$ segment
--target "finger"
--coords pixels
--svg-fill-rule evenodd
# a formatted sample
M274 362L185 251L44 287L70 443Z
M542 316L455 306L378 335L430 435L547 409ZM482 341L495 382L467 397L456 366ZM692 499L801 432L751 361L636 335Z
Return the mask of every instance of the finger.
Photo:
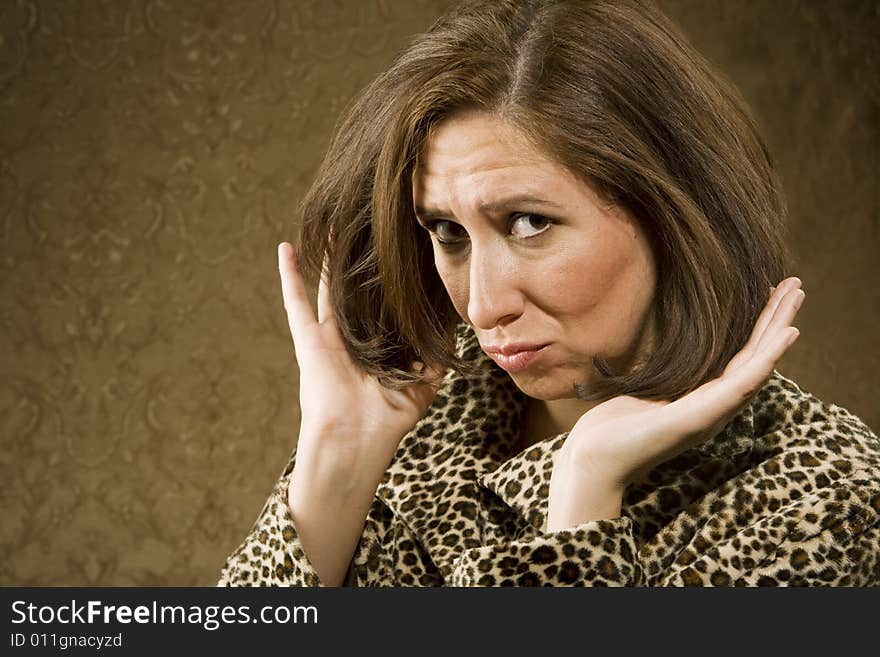
M770 376L777 362L799 336L798 328L786 326L773 331L772 339L765 333L765 341L755 355L735 371L708 382L690 393L669 404L664 411L664 417L668 425L664 433L673 441L689 436L691 440L702 440L715 435L745 406Z
M805 298L804 290L797 288L792 288L783 296L754 349L752 356L753 358L765 350L776 346L778 334L790 328Z
M695 426L702 422L703 426L723 422L722 426L738 412L764 384L773 371L778 361L799 336L799 330L792 326L786 326L774 331L772 339L765 333L765 340L761 347L749 361L732 373L709 382L678 401L687 400L684 405L691 403L697 408L703 408L703 419L695 422Z
M796 277L790 277L782 281L771 293L767 303L758 318L748 340L744 346L730 362L727 369L735 369L752 356L764 333L771 321L782 300L790 290L800 288L802 281Z
M719 386L716 392L716 412L722 421L719 430L737 413L745 406L764 384L773 372L778 361L799 336L799 329L788 326L775 332L772 340L765 335L765 342L761 349L726 381L727 386Z
M295 348L297 335L301 335L303 330L315 323L315 319L311 306L296 260L293 248L288 242L282 242L278 247L279 268L284 306L287 313L289 325Z
M799 335L799 330L791 325L805 297L804 291L796 287L788 290L780 301L757 343L745 361L733 370L726 369L719 382L722 393L737 399L748 399L763 383L770 375L781 357Z
M332 307L332 303L329 285L328 266L328 262L326 252L322 264L322 270L321 277L318 288L317 304L318 316L318 322L323 323L334 318Z
M439 387L448 370L440 365L427 365L420 361L415 361L411 366L410 371L419 376L422 382L434 388Z
M415 361L410 368L411 372L421 377L421 380L409 387L409 391L414 397L419 405L426 408L434 399L441 386L446 373L446 369L438 366L426 366L423 362Z

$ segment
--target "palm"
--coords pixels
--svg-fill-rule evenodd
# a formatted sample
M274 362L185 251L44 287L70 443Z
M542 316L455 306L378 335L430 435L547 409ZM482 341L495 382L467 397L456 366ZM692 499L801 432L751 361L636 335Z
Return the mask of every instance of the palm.
M358 368L347 352L340 336L327 289L323 282L319 286L317 320L314 315L290 247L283 244L279 249L279 265L285 307L287 311L296 357L300 371L300 401L302 416L301 440L315 434L331 432L352 447L376 448L375 444L360 444L376 440L384 441L382 453L392 452L401 438L421 417L434 395L435 388L428 384L415 384L400 390L390 390Z

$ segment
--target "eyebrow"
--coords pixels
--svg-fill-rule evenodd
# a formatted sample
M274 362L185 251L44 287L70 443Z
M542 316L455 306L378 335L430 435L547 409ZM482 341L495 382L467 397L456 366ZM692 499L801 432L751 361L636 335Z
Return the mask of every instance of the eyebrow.
M519 208L524 205L542 206L555 209L563 209L560 204L529 194L520 194L495 201L481 204L478 209L482 214L497 214L514 209ZM454 215L443 210L432 208L424 208L416 205L415 210L418 220L451 220L455 219Z

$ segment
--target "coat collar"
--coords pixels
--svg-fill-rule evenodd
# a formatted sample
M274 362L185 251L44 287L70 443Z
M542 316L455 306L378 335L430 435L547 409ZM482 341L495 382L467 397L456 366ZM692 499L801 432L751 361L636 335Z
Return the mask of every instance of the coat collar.
M514 453L526 399L507 374L482 352L471 331L459 336L459 352L479 367L477 376L447 375L431 408L401 443L377 490L377 496L412 532L425 548L443 575L448 577L460 550L481 546L482 520L473 502L484 499L480 489L489 490L538 532L545 526L553 455L564 443L568 433L542 440L518 453ZM744 408L721 433L695 449L694 464L710 459L732 459L753 447L755 404ZM464 536L464 541L452 540L453 536Z

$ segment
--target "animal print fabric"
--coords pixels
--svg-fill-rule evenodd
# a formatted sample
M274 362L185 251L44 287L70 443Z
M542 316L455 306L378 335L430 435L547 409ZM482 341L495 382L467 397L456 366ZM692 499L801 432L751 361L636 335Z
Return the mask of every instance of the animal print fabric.
M628 488L619 519L593 521L562 531L544 532L553 455L568 435L554 436L518 452L515 447L525 399L506 374L487 358L471 333L460 336L460 351L480 366L478 375L448 374L432 406L402 441L377 491L350 566L348 586L736 586L792 585L869 586L880 584L880 447L876 434L845 409L820 401L775 371L746 408L717 437L660 465ZM286 491L295 456L295 450L252 529L224 566L217 586L322 586L299 540L286 503Z

